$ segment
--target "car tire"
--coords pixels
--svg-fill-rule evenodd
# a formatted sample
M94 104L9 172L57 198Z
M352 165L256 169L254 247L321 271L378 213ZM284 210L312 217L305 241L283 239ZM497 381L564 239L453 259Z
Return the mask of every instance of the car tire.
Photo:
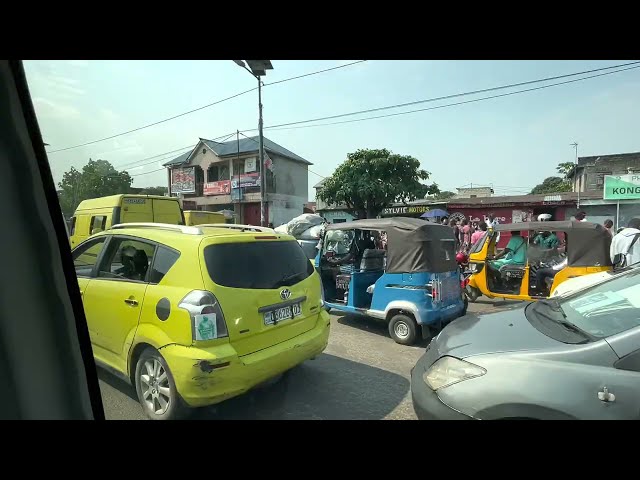
M477 299L481 296L481 293L479 289L474 287L467 286L467 296L469 300L471 303L475 303Z
M135 386L139 401L147 417L153 420L175 420L185 418L189 410L178 393L173 376L165 360L159 352L149 347L140 356L136 365L135 376Z
M390 319L388 328L391 338L397 343L404 345L412 345L416 342L418 326L413 318L404 314L396 314Z

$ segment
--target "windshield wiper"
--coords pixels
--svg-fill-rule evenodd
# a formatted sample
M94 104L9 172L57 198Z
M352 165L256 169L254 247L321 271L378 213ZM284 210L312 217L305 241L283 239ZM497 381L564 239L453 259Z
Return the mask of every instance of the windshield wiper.
M555 318L551 316L540 313L542 312L537 312L551 321L558 324L562 326L566 329L570 331L578 334L586 338L587 340L591 338L589 334L588 334L568 320L566 320L566 315L562 308L557 300L541 300L537 302L548 307L555 312L559 312L562 318Z
M274 288L281 286L287 285L291 285L289 282L302 275L304 273L302 272L297 272L299 273L291 274L286 274L279 280L275 283Z

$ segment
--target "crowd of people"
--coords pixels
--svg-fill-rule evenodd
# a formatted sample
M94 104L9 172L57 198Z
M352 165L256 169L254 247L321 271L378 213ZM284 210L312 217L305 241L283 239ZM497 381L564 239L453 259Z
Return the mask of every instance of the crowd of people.
M482 239L487 232L491 230L499 223L492 213L483 220L470 222L467 218L460 221L444 217L441 222L444 225L449 226L453 229L456 243L456 252L461 253L468 254L474 244Z

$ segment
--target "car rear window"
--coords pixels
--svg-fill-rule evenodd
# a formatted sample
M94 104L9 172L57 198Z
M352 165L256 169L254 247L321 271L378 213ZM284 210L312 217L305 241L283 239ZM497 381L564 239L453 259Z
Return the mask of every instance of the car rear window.
M292 285L306 279L314 272L314 268L300 246L296 241L258 241L252 242L221 244L207 246L203 251L208 272L212 280L218 285L235 288L256 289L274 289L286 285Z

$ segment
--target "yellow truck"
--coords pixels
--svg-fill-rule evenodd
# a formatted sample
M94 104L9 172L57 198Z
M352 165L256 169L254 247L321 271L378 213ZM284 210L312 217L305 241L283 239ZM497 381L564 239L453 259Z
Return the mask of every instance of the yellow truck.
M149 195L136 195L121 194L85 200L79 204L71 220L70 237L71 248L73 248L90 236L105 230L116 224L146 222L185 225L185 219L178 198Z
M184 212L185 223L187 226L191 226L207 224L222 224L226 223L226 218L223 213L206 211L186 210Z

